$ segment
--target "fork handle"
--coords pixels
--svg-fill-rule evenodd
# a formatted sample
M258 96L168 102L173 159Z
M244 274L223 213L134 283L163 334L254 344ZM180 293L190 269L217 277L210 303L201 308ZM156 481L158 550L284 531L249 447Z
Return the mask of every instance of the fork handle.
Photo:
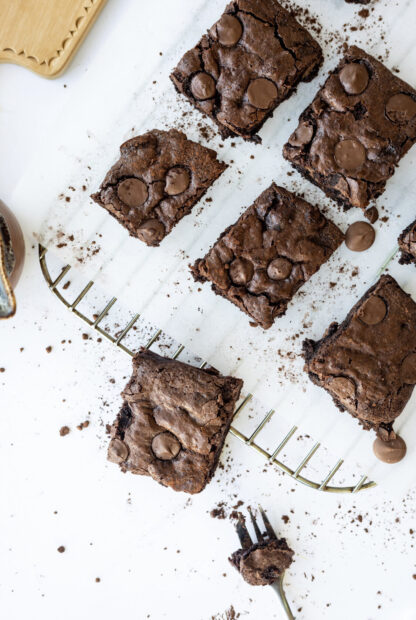
M282 606L286 614L288 620L295 620L295 619L292 613L284 591L283 586L283 579L281 578L275 582L272 586L279 598Z

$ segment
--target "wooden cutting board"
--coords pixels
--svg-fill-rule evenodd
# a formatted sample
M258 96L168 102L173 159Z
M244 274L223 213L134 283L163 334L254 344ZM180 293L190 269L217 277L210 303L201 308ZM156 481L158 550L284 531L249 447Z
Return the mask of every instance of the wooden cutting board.
M43 76L50 77L57 77L65 68L90 28L106 0L0 0L0 62L12 62L30 69Z

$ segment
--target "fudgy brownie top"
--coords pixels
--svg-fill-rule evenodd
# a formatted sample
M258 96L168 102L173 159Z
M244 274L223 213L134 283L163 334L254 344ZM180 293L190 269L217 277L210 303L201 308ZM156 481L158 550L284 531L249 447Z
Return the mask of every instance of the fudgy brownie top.
M324 217L318 208L273 183L243 214L236 223L227 229L204 258L197 261L191 269L195 279L201 281L211 281L214 291L230 300L265 329L270 328L276 316L285 314L288 303L302 284L310 278L331 255L343 241L343 234L335 225Z
M416 220L405 229L399 237L398 240L399 247L401 251L401 257L399 260L400 264L416 263Z
M232 554L228 561L238 570L246 582L252 585L270 585L275 582L292 563L294 552L289 547L285 539L277 539L255 544L247 549L240 549Z
M127 228L131 235L138 238L149 246L157 246L160 242L172 229L180 219L189 213L195 204L227 166L216 159L216 152L188 139L185 134L176 130L163 131L155 129L125 142L120 148L121 156L117 163L108 172L99 191L91 197L99 204L105 208Z
M365 428L378 428L382 425L387 428L401 412L409 399L416 382L416 303L405 293L391 276L385 275L357 302L341 325L333 323L320 341L305 340L304 345L306 368L312 381L325 388L333 397L335 402L341 410L345 409L360 420Z
M230 425L243 383L239 378L221 376L214 371L202 370L172 359L168 359L146 350L137 354L133 360L133 375L123 392L124 404L112 428L112 436L108 453L109 460L118 463L123 471L150 476L160 483L177 491L197 493L203 489L214 473L227 431Z
M330 75L311 105L301 115L299 125L284 148L284 156L331 196L347 207L354 206L365 208L371 199L381 194L387 181L393 174L396 166L401 158L410 148L416 140L416 91L393 74L377 60L356 47L350 47L336 69Z
M223 15L193 49L186 53L172 73L171 78L177 90L184 95L199 109L214 119L224 137L237 134L245 138L252 137L279 103L288 97L299 81L312 79L322 62L322 52L320 46L298 22L276 0L236 0L227 5Z

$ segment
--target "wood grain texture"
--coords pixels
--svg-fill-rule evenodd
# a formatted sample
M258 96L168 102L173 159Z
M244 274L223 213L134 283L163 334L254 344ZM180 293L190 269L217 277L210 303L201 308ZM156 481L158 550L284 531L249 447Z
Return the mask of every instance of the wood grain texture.
M55 77L63 71L90 28L106 0L0 0L0 62L12 62L32 70L41 75L48 77Z

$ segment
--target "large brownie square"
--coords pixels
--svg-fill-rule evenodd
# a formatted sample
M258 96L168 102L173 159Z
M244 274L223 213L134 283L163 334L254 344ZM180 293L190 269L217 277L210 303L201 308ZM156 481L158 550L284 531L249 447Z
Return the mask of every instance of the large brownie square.
M309 81L315 76L322 62L322 52L320 46L289 12L274 0L235 0L228 4L222 16L200 40L194 48L185 54L171 74L171 78L178 92L184 95L198 109L209 116L217 125L223 137L238 135L244 138L260 141L256 133L278 105L290 96L300 81Z
M218 160L214 151L188 139L185 134L174 129L164 131L155 129L125 142L120 148L121 157L108 172L98 192L91 197L118 220L129 232L131 236L136 237L149 246L158 246L164 238L183 217L187 215L216 179L220 176L227 166Z
M122 470L151 477L158 482L175 490L193 494L202 491L214 474L244 381L233 377L221 375L214 370L202 370L178 361L162 357L145 349L133 357L133 374L122 394L124 403L112 428L108 456L109 460L119 464Z
M311 380L329 392L340 411L345 410L358 419L366 429L376 429L384 438L391 431L393 422L401 413L412 393L416 380L416 304L409 295L405 293L391 276L383 275L355 305L341 324L332 323L321 340L315 341L309 339L304 342L305 367Z
M224 297L236 305L264 329L270 328L276 317L284 315L289 302L298 290L329 258L343 241L343 233L314 206L292 193L272 183L243 214L236 223L225 230L204 258L198 260L191 268L195 281L210 281L215 293Z
M345 208L358 207L365 209L371 200L381 195L400 160L416 141L416 90L393 74L380 62L357 47L350 47L336 69L332 72L312 103L300 116L299 125L284 147L284 155L297 170Z

